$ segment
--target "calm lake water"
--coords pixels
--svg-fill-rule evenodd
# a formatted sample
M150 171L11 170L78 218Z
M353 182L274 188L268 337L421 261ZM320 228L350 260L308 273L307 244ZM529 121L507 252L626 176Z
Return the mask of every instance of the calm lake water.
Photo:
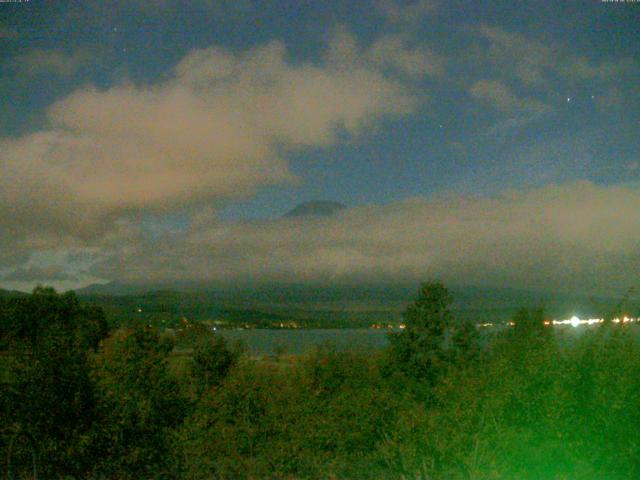
M379 349L388 345L388 333L394 330L380 329L286 329L249 329L245 330L218 330L231 344L237 341L243 342L251 355L266 355L275 353L280 349L280 353L291 354L302 354L319 345L329 345L341 350L349 349L362 350ZM563 325L554 327L555 336L560 342L569 344L588 331L600 328L596 326L582 326L578 328ZM489 341L492 335L499 333L504 327L499 326L493 328L480 330L480 337L482 342ZM640 324L633 324L631 328L640 336Z
M283 353L294 354L301 354L318 345L330 345L340 350L349 349L361 349L382 348L388 344L387 334L390 330L362 329L290 329L275 330L267 329L249 329L245 330L218 330L230 343L237 341L242 341L251 355L259 355L272 354L279 350Z

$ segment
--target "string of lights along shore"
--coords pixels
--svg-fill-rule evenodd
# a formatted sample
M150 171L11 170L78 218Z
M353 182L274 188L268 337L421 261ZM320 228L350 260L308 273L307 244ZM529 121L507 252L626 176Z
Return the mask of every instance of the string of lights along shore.
M604 324L606 320L603 318L594 318L582 319L577 316L572 316L571 318L562 320L544 320L543 324L546 326L571 326L576 328L582 326L588 326ZM618 317L611 319L611 323L616 325L620 324L624 325L638 322L638 318L624 316L619 318ZM490 322L476 324L480 328L496 326L497 324ZM514 321L510 321L505 324L511 326L515 326Z

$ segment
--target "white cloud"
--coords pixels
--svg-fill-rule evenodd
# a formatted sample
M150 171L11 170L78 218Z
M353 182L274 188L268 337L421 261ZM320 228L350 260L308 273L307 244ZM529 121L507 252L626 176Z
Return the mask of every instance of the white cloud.
M497 80L479 80L470 87L469 92L472 97L481 102L489 105L505 113L511 114L516 113L522 113L539 114L548 111L549 107L537 100L530 98L523 98L519 97L506 85L502 82Z
M569 47L559 44L551 45L533 37L514 32L507 31L499 27L482 24L478 31L479 36L488 42L488 49L481 54L484 59L506 78L513 78L526 87L536 88L547 87L556 75L572 83L591 81L608 82L619 80L628 74L638 72L638 65L633 59L624 57L598 61L583 55L578 55Z
M47 282L72 281L77 279L74 275L67 273L61 266L50 266L46 267L34 266L29 267L20 267L9 273L2 278L3 281L18 282Z
M603 81L616 80L629 73L637 70L637 66L633 60L626 58L596 62L582 56L578 56L560 64L558 68L561 74L570 79L578 81L585 81L592 80Z
M432 0L417 0L407 3L394 0L377 0L376 7L379 13L388 21L392 23L403 24L408 24L418 22L426 15L433 14L436 10L436 3Z
M603 92L599 92L595 99L597 106L602 110L618 110L624 107L625 103L625 95L623 92L623 90L618 87L611 87ZM635 96L638 96L637 92Z
M640 207L640 195L636 187L600 187L585 181L560 185L552 185L523 192L506 192L496 197L415 199L382 206L364 206L343 211L331 217L284 219L231 223L214 220L159 240L135 242L125 253L118 245L132 243L120 240L112 244L110 251L94 273L98 276L136 281L197 280L223 282L291 281L330 282L422 280L436 276L452 284L471 284L567 290L585 288L609 291L633 285L640 261L637 239L640 235L640 220L636 213Z
M423 46L417 46L413 48L408 48L406 44L406 39L399 35L389 35L379 39L373 43L370 49L367 53L367 57L371 62L384 68L390 68L410 77L419 79L428 76L442 76L445 72L445 63L443 59L437 55L431 50Z
M92 60L92 55L88 50L82 49L75 50L71 52L66 52L60 49L34 49L15 56L11 59L11 64L14 70L20 75L32 77L41 74L54 74L65 77L72 76L82 67Z
M340 26L334 30L329 41L329 46L326 56L327 63L338 68L343 68L347 65L388 72L395 76L409 80L418 81L428 77L442 77L446 70L446 60L434 52L431 48L421 44L413 44L408 35L398 34L387 34L376 39L366 48L362 47L354 36L344 26Z
M479 31L480 36L489 41L489 47L484 55L490 63L496 66L505 74L511 74L523 84L532 87L544 86L547 82L547 70L553 66L557 54L556 50L533 38L527 37L518 33L508 32L500 28L481 24Z
M151 86L124 84L105 90L87 86L58 101L48 109L49 129L17 138L0 138L0 220L13 234L12 246L27 240L32 243L92 241L117 225L115 221L139 212L162 211L248 195L261 186L295 180L286 161L287 152L308 147L326 147L337 143L339 130L353 136L361 135L383 116L410 114L418 102L406 80L393 78L373 63L352 63L329 60L318 64L289 62L283 43L273 42L238 54L215 47L191 52L176 65L173 76L162 83Z

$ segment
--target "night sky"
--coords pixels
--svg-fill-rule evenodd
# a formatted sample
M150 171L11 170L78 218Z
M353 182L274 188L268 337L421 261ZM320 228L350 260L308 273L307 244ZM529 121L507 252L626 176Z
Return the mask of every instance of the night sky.
M156 0L48 2L33 0L0 5L0 287L28 290L40 282L64 289L105 281L140 282L196 281L212 284L290 283L390 283L438 278L450 284L559 290L592 294L619 293L640 279L640 2L567 1L272 1ZM282 217L298 204L313 200L337 201L349 207L329 216Z

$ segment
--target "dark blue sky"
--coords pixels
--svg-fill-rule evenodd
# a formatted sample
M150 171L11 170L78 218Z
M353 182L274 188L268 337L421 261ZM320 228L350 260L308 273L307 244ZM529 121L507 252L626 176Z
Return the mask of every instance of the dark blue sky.
M205 211L220 229L251 220L276 218L305 200L332 199L350 207L393 206L408 199L501 198L508 191L529 192L578 184L608 192L623 187L635 192L640 173L640 4L591 0L554 2L522 1L278 1L159 0L44 2L0 3L0 137L7 145L0 157L8 184L21 191L0 196L2 220L26 215L27 221L10 223L11 245L23 245L4 259L5 284L23 286L37 280L39 268L65 285L121 275L95 267L102 257L123 259L106 237L140 248L168 231L192 238ZM145 150L175 133L184 138L162 149ZM222 84L217 75L231 58L236 66ZM56 168L54 176L34 179L33 169ZM198 143L210 134L207 128L218 128L213 139ZM117 236L125 224L128 232L125 240ZM78 223L69 216L71 211L85 219ZM275 268L288 279L289 267ZM83 251L81 262L71 252Z

